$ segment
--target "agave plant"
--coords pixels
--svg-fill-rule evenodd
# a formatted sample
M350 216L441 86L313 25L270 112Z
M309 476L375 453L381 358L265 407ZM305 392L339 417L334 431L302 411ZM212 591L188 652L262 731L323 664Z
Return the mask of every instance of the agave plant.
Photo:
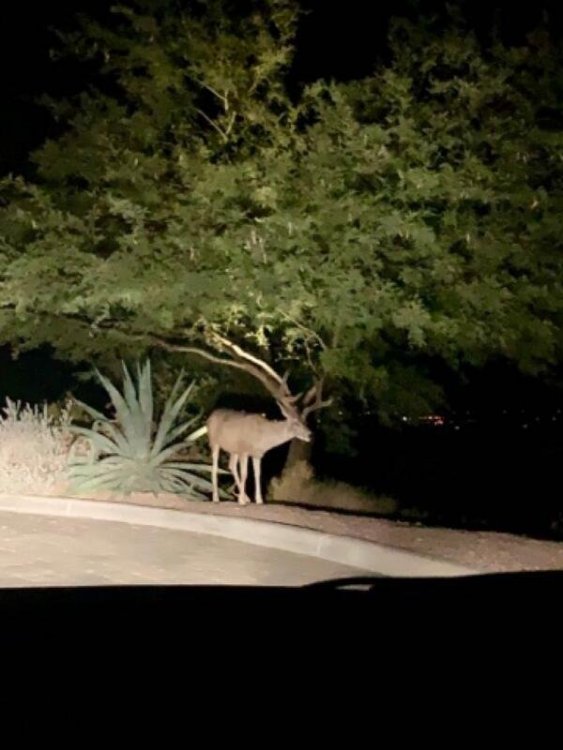
M89 441L89 455L80 456L75 453L70 456L67 473L72 486L79 491L99 489L128 493L135 491L168 492L183 494L195 499L205 499L205 491L212 492L211 483L199 474L211 471L210 465L189 463L178 459L178 452L206 433L206 426L187 434L196 419L178 423L178 419L193 389L193 383L182 390L182 373L178 378L165 404L158 424L153 424L154 408L150 362L147 360L143 366L137 365L137 383L133 381L127 366L123 362L123 393L106 377L95 369L96 376L109 395L115 411L113 420L86 404L76 401L95 420L91 428L73 426L71 431Z

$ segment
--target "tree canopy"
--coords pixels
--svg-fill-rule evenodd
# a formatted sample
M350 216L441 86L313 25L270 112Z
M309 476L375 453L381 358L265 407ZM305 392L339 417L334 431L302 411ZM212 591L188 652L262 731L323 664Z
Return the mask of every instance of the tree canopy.
M387 417L395 411L420 413L442 398L432 362L456 370L501 358L528 373L538 375L560 362L562 338L563 81L561 53L541 28L520 48L507 48L495 39L485 46L457 18L437 33L434 23L393 22L390 40L391 59L365 79L343 82L320 80L303 87L288 86L299 16L292 0L239 3L236 14L226 0L194 4L188 15L171 3L139 2L115 9L115 21L106 27L85 17L76 33L64 36L61 51L99 65L99 85L71 101L49 103L65 131L35 152L36 179L6 178L0 185L0 253L2 258L0 335L4 341L29 348L48 341L67 359L118 357L151 347L151 336L187 343L205 342L213 330L304 377L312 373L326 378L335 393L352 393Z

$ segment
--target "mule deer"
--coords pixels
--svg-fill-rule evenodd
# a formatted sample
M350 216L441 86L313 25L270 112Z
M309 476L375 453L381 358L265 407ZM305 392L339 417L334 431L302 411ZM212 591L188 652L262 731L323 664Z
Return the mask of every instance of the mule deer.
M248 458L252 459L255 483L255 501L259 504L263 503L261 488L261 460L266 452L295 438L309 442L311 438L311 431L301 420L285 412L283 406L279 405L286 418L282 420L270 420L261 415L226 409L218 409L212 412L207 422L209 442L212 450L213 470L213 502L219 502L217 472L220 449L230 453L229 466L238 490L238 500L241 505L250 502L245 492L248 468Z
M275 399L284 417L282 420L270 420L261 415L228 409L215 409L207 420L208 436L212 454L213 502L219 502L218 481L218 463L221 449L230 454L229 468L234 478L240 504L246 504L251 501L246 494L246 483L248 472L248 459L252 459L255 483L255 503L263 503L261 487L261 460L269 450L296 438L307 442L311 440L311 432L306 423L307 416L313 411L328 405L331 401L323 401L321 396L322 384L318 382L308 391L303 400L305 407L301 412L295 406L301 395L293 396L287 387L287 376L282 378L266 363L243 350L239 347L223 339L222 343L239 357L237 365L259 379Z

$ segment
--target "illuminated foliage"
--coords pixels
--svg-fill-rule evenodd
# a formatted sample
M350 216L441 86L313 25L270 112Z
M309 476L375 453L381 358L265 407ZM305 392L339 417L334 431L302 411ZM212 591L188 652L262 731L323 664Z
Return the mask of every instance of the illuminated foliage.
M32 346L48 341L64 356L76 359L142 354L144 333L195 342L212 328L267 356L277 365L322 373L335 393L352 393L388 416L395 410L416 415L441 400L440 384L432 374L432 362L459 369L501 358L534 375L557 363L561 355L563 170L563 107L560 53L544 31L536 33L522 49L507 49L496 43L486 49L457 23L437 34L431 24L394 23L391 34L391 61L366 79L344 83L316 82L290 98L287 86L298 16L290 0L246 4L252 11L236 15L225 11L225 2L202 3L191 17L174 14L162 4L140 3L119 10L111 29L85 19L81 30L66 40L66 50L100 63L101 88L53 108L69 126L60 139L46 143L35 155L37 178L34 185L7 179L0 187L0 251L2 258L0 329L5 340Z

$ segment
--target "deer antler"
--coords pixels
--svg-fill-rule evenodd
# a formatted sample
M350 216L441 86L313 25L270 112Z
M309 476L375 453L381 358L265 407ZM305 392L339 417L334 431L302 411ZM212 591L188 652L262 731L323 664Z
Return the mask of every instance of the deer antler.
M322 395L322 391L324 383L322 377L310 388L305 395L302 402L305 406L301 413L301 420L305 423L310 414L313 412L329 406L333 403L333 399L330 398L323 400Z

